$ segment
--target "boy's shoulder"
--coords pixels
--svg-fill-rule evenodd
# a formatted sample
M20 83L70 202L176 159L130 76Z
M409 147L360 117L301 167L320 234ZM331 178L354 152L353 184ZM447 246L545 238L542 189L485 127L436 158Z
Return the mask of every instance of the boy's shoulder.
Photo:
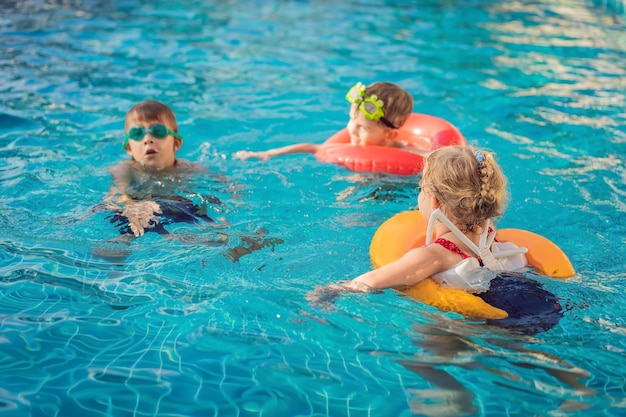
M173 167L177 172L185 174L197 174L208 173L208 168L204 165L200 163L194 162L189 161L185 159L176 159L176 163Z
M134 160L128 160L122 161L117 164L112 166L107 169L109 173L115 176L130 177L134 177L146 175L189 175L206 174L210 172L207 167L201 163L193 162L183 159L176 159L176 164L158 171L154 171L146 167Z
M112 174L125 172L129 172L134 170L137 169L133 167L133 163L137 163L133 160L125 160L118 163L107 168L107 171Z

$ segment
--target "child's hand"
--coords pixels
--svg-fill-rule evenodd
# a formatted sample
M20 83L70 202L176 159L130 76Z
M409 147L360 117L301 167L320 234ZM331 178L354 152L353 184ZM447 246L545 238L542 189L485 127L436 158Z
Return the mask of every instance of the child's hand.
M262 160L260 161L265 161L269 159L272 155L268 152L260 152L242 151L238 151L233 155L233 159L239 159L243 161L244 161L250 158L256 158Z
M311 304L316 305L332 305L339 294L345 291L342 285L338 284L332 284L325 286L318 286L312 291L307 294L306 298Z
M352 280L339 284L330 284L326 286L319 286L307 294L307 300L313 304L332 305L334 301L341 293L348 292L381 293L381 290L371 287L361 282Z
M159 221L157 215L161 214L162 212L158 204L152 201L138 201L128 205L123 208L122 215L127 217L131 229L136 237L143 236L146 229L154 227Z

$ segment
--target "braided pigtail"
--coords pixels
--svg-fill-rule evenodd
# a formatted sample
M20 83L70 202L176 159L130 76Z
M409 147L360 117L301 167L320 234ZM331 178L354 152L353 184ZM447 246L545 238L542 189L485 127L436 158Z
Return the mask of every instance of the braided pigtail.
M479 153L480 157L476 159L478 164L477 171L478 177L480 181L480 190L479 194L484 203L489 204L499 204L499 199L502 187L506 185L503 177L499 170L496 174L495 166L495 162L492 155L488 153L486 154L481 151L475 151L475 155ZM497 216L501 214L501 210L498 210Z

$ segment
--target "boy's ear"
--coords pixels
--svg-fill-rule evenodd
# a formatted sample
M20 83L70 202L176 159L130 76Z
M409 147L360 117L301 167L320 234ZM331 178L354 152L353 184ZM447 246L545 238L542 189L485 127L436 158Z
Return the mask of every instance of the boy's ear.
M179 150L181 148L182 144L182 139L178 138L175 138L174 145L174 150L175 152Z
M387 137L390 140L394 140L398 137L399 131L396 129L389 129L389 131Z

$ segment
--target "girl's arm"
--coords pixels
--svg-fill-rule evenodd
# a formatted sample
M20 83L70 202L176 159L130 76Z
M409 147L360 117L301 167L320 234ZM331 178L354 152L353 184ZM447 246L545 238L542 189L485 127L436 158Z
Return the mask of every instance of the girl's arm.
M379 289L394 288L413 285L434 274L448 268L449 263L445 251L440 245L431 245L429 246L416 248L409 251L397 260L381 267L370 271L361 275L345 284L352 289L363 288L363 284L370 288Z
M315 153L319 149L321 145L304 143L298 144L290 145L265 151L256 152L244 151L239 151L234 154L232 158L244 160L251 158L256 158L264 161L276 156L288 154L301 153Z
M454 266L459 260L457 255L438 245L429 246L412 249L397 260L380 268L365 273L350 281L339 284L332 284L316 288L307 295L307 299L315 304L331 304L338 295L343 292L380 292L380 289L401 287L413 285L434 274Z

